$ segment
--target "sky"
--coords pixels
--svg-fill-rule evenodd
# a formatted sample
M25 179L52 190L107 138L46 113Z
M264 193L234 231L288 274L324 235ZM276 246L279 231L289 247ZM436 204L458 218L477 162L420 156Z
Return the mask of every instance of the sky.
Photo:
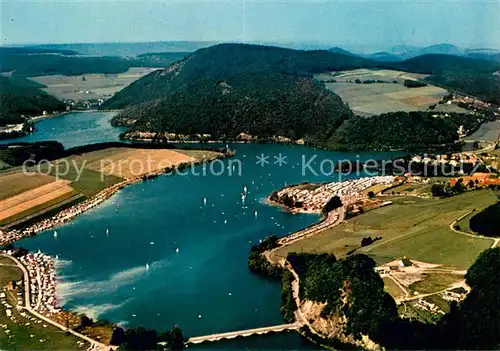
M285 42L315 43L327 46L360 47L383 49L396 45L419 46L441 43L449 43L464 47L489 47L500 48L500 0L432 0L397 1L393 0L315 0L221 0L217 1L207 0L152 0L119 1L115 0L81 1L68 0L8 1L1 0L1 26L2 44L128 42L185 40L190 41Z

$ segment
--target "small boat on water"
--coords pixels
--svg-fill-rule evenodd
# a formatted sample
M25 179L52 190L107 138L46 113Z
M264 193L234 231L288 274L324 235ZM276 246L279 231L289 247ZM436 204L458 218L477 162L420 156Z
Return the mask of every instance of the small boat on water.
M149 267L150 268L148 263L146 263L146 271L149 271Z
M58 234L57 231L54 231L54 235L53 233L54 238L57 238Z
M175 252L176 250L176 253L179 253L180 249L179 251L179 248L176 248Z

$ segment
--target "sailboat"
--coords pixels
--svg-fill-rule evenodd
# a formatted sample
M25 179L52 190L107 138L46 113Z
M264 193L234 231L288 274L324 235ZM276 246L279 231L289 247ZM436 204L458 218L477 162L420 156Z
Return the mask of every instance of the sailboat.
M54 235L53 233L54 238L57 238L57 234L58 236L57 231L54 231Z

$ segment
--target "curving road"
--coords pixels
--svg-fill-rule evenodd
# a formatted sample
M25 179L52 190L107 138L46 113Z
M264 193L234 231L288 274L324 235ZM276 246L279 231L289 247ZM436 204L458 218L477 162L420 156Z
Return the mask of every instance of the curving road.
M474 212L474 210L471 210L461 216L451 223L449 227L453 232L457 233L471 237L483 239L493 240L493 243L491 247L492 248L496 247L499 243L500 242L500 238L492 237L488 237L480 235L469 233L459 230L455 229L455 226L458 222Z
M44 321L52 325L77 337L91 344L90 349L103 350L107 350L110 348L105 345L84 335L64 326L59 323L54 321L43 315L34 310L30 305L30 285L29 276L28 272L25 267L18 259L14 257L9 255L2 254L0 255L9 258L16 263L17 267L19 267L23 273L24 281L24 295L25 293L24 302L25 306L18 306L18 307L27 311L31 314ZM37 302L37 306L39 306L41 299L41 290L39 289ZM37 272L37 281L39 278L39 272Z

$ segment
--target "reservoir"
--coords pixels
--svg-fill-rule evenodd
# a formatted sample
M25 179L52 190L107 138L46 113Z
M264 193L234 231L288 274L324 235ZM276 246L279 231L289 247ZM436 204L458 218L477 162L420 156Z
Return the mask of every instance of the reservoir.
M284 321L279 311L281 297L280 284L252 274L248 269L247 260L250 247L269 235L283 235L310 225L319 219L317 215L291 214L265 203L265 198L273 191L286 185L308 181L339 181L339 174L321 174L320 165L322 160L356 159L353 153L331 152L293 145L229 144L230 149L236 150L236 156L222 161L211 169L200 165L182 175L167 175L127 187L99 206L57 229L57 237L47 232L22 241L19 245L58 257L59 295L62 307L84 313L93 318L107 319L129 327L143 326L160 330L179 323L186 337L280 324ZM37 122L37 133L13 141L58 140L68 147L96 142L118 140L120 129L113 128L107 123L113 114L99 112L70 114ZM227 350L254 349L258 350L317 349L312 345L304 343L296 333L277 334L191 347L196 349ZM363 153L360 160L387 158L389 153ZM309 162L309 168L303 169L304 162Z

